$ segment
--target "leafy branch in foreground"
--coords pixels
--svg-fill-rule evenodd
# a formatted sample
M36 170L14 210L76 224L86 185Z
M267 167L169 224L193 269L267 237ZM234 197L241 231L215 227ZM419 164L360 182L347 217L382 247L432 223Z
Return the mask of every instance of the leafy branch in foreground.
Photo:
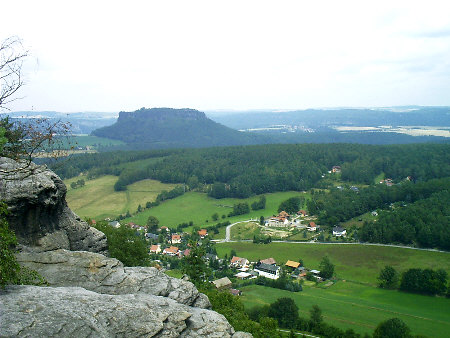
M37 273L37 272L26 267L20 266L14 254L17 243L16 237L13 231L9 229L8 223L6 219L7 211L6 203L0 202L0 287L4 288L6 285L13 284L25 284L42 285L46 284L46 280Z

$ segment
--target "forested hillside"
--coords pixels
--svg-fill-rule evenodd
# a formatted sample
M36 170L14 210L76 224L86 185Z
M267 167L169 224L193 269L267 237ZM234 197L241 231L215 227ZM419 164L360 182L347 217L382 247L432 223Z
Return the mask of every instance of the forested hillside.
M413 244L417 244L422 247L437 248L446 250L450 250L450 222L449 218L450 212L450 181L444 181L441 190L432 194L428 197L418 200L411 204L397 207L392 210L382 210L376 222L366 222L361 230L360 240L377 243L400 243L408 245Z
M92 154L74 157L62 168L56 168L57 172L65 178L87 171L97 174L120 174L116 189L123 190L129 184L147 178L157 179L165 183L185 183L189 185L201 183L211 185L209 194L214 198L231 197L247 197L251 195L277 191L304 190L314 187L325 187L321 179L323 174L330 170L332 166L338 165L342 167L341 180L364 184L374 183L374 178L381 173L395 182L400 182L407 177L416 182L426 181L435 178L448 177L450 170L450 146L445 144L425 144L378 146L351 144L295 144L287 145L244 146L198 149L169 150ZM117 164L158 156L160 160L145 166L123 168Z
M231 197L243 198L272 192L309 190L312 198L307 201L308 212L318 217L318 225L331 227L377 209L380 214L376 221L365 222L357 237L362 241L404 244L449 249L450 237L449 217L450 163L450 144L426 144L375 146L354 144L294 144L289 145L269 145L142 151L90 154L71 157L64 166L56 168L57 173L65 178L83 173L89 178L110 174L119 176L113 188L117 191L126 190L128 185L148 178L167 183L185 184L182 190L197 190L217 199ZM333 166L341 166L341 173L329 173ZM379 184L385 178L389 180Z

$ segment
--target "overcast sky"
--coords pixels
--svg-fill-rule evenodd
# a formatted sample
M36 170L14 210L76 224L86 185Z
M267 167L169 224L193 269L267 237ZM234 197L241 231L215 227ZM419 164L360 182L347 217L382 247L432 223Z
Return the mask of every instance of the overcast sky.
M25 97L9 106L13 110L51 110L66 112L87 111L131 111L144 107L187 107L201 110L222 109L301 109L314 107L420 105L450 105L450 1L246 1L191 1L131 1L15 1L2 2L0 18L0 40L16 34L32 53L23 69L27 83L19 95Z

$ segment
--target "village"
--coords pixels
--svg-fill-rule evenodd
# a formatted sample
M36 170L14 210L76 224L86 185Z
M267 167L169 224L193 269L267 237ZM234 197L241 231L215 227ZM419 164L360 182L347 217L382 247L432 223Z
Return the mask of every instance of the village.
M209 270L208 279L212 286L218 290L224 290L238 296L242 293L237 287L254 283L271 287L284 288L294 291L302 291L301 285L307 280L317 283L324 281L324 277L319 270L306 268L301 260L293 257L285 262L278 262L271 257L251 261L245 257L240 257L233 250L223 258L218 257L215 246L215 242L210 235L207 228L200 229L196 228L191 232L174 233L169 227L162 226L152 233L147 231L147 227L138 225L134 223L127 223L127 227L132 229L145 238L149 246L148 252L154 266L171 275L182 277L181 272L184 259L190 255L193 243L203 248L205 253L203 257L206 266ZM263 227L267 229L285 228L287 227L299 229L318 234L320 227L314 222L309 219L306 210L300 210L293 216L283 211L265 221ZM339 229L333 232L334 236L345 236L345 229ZM117 228L121 226L118 221L110 221L109 226ZM280 280L278 284L274 281Z

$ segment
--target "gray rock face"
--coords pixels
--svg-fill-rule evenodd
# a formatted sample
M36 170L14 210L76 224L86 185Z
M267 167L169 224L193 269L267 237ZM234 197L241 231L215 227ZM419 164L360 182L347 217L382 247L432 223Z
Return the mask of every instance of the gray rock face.
M223 316L211 310L189 307L167 298L144 294L104 295L80 288L63 287L59 288L24 286L11 286L0 292L0 337L7 337L147 337L232 337L234 333L233 329Z
M69 251L61 249L52 251L36 252L29 249L16 254L19 263L39 272L48 282L50 286L76 286L100 293L113 295L137 293L168 297L182 304L205 308L210 308L211 305L207 297L199 292L192 283L178 279L170 277L153 267L124 267L122 263L116 259L106 257L100 254L83 251Z
M58 176L46 168L32 164L22 172L19 163L7 158L0 158L0 200L5 200L9 211L8 220L18 239L21 250L16 256L20 264L35 270L45 278L51 287L12 286L0 291L0 337L81 337L133 337L137 336L154 337L232 337L235 331L223 316L209 309L211 305L207 297L199 292L191 282L169 277L155 268L143 267L125 267L115 258L106 258L107 244L105 235L81 220L69 209L65 200L66 187Z
M38 166L33 163L21 171L22 164L8 158L0 157L0 199L7 201L9 214L8 219L10 228L14 230L20 244L38 247L41 251L58 249L81 250L103 253L107 253L107 244L105 235L83 221L69 209L65 200L66 188L61 179L54 173L43 166Z

